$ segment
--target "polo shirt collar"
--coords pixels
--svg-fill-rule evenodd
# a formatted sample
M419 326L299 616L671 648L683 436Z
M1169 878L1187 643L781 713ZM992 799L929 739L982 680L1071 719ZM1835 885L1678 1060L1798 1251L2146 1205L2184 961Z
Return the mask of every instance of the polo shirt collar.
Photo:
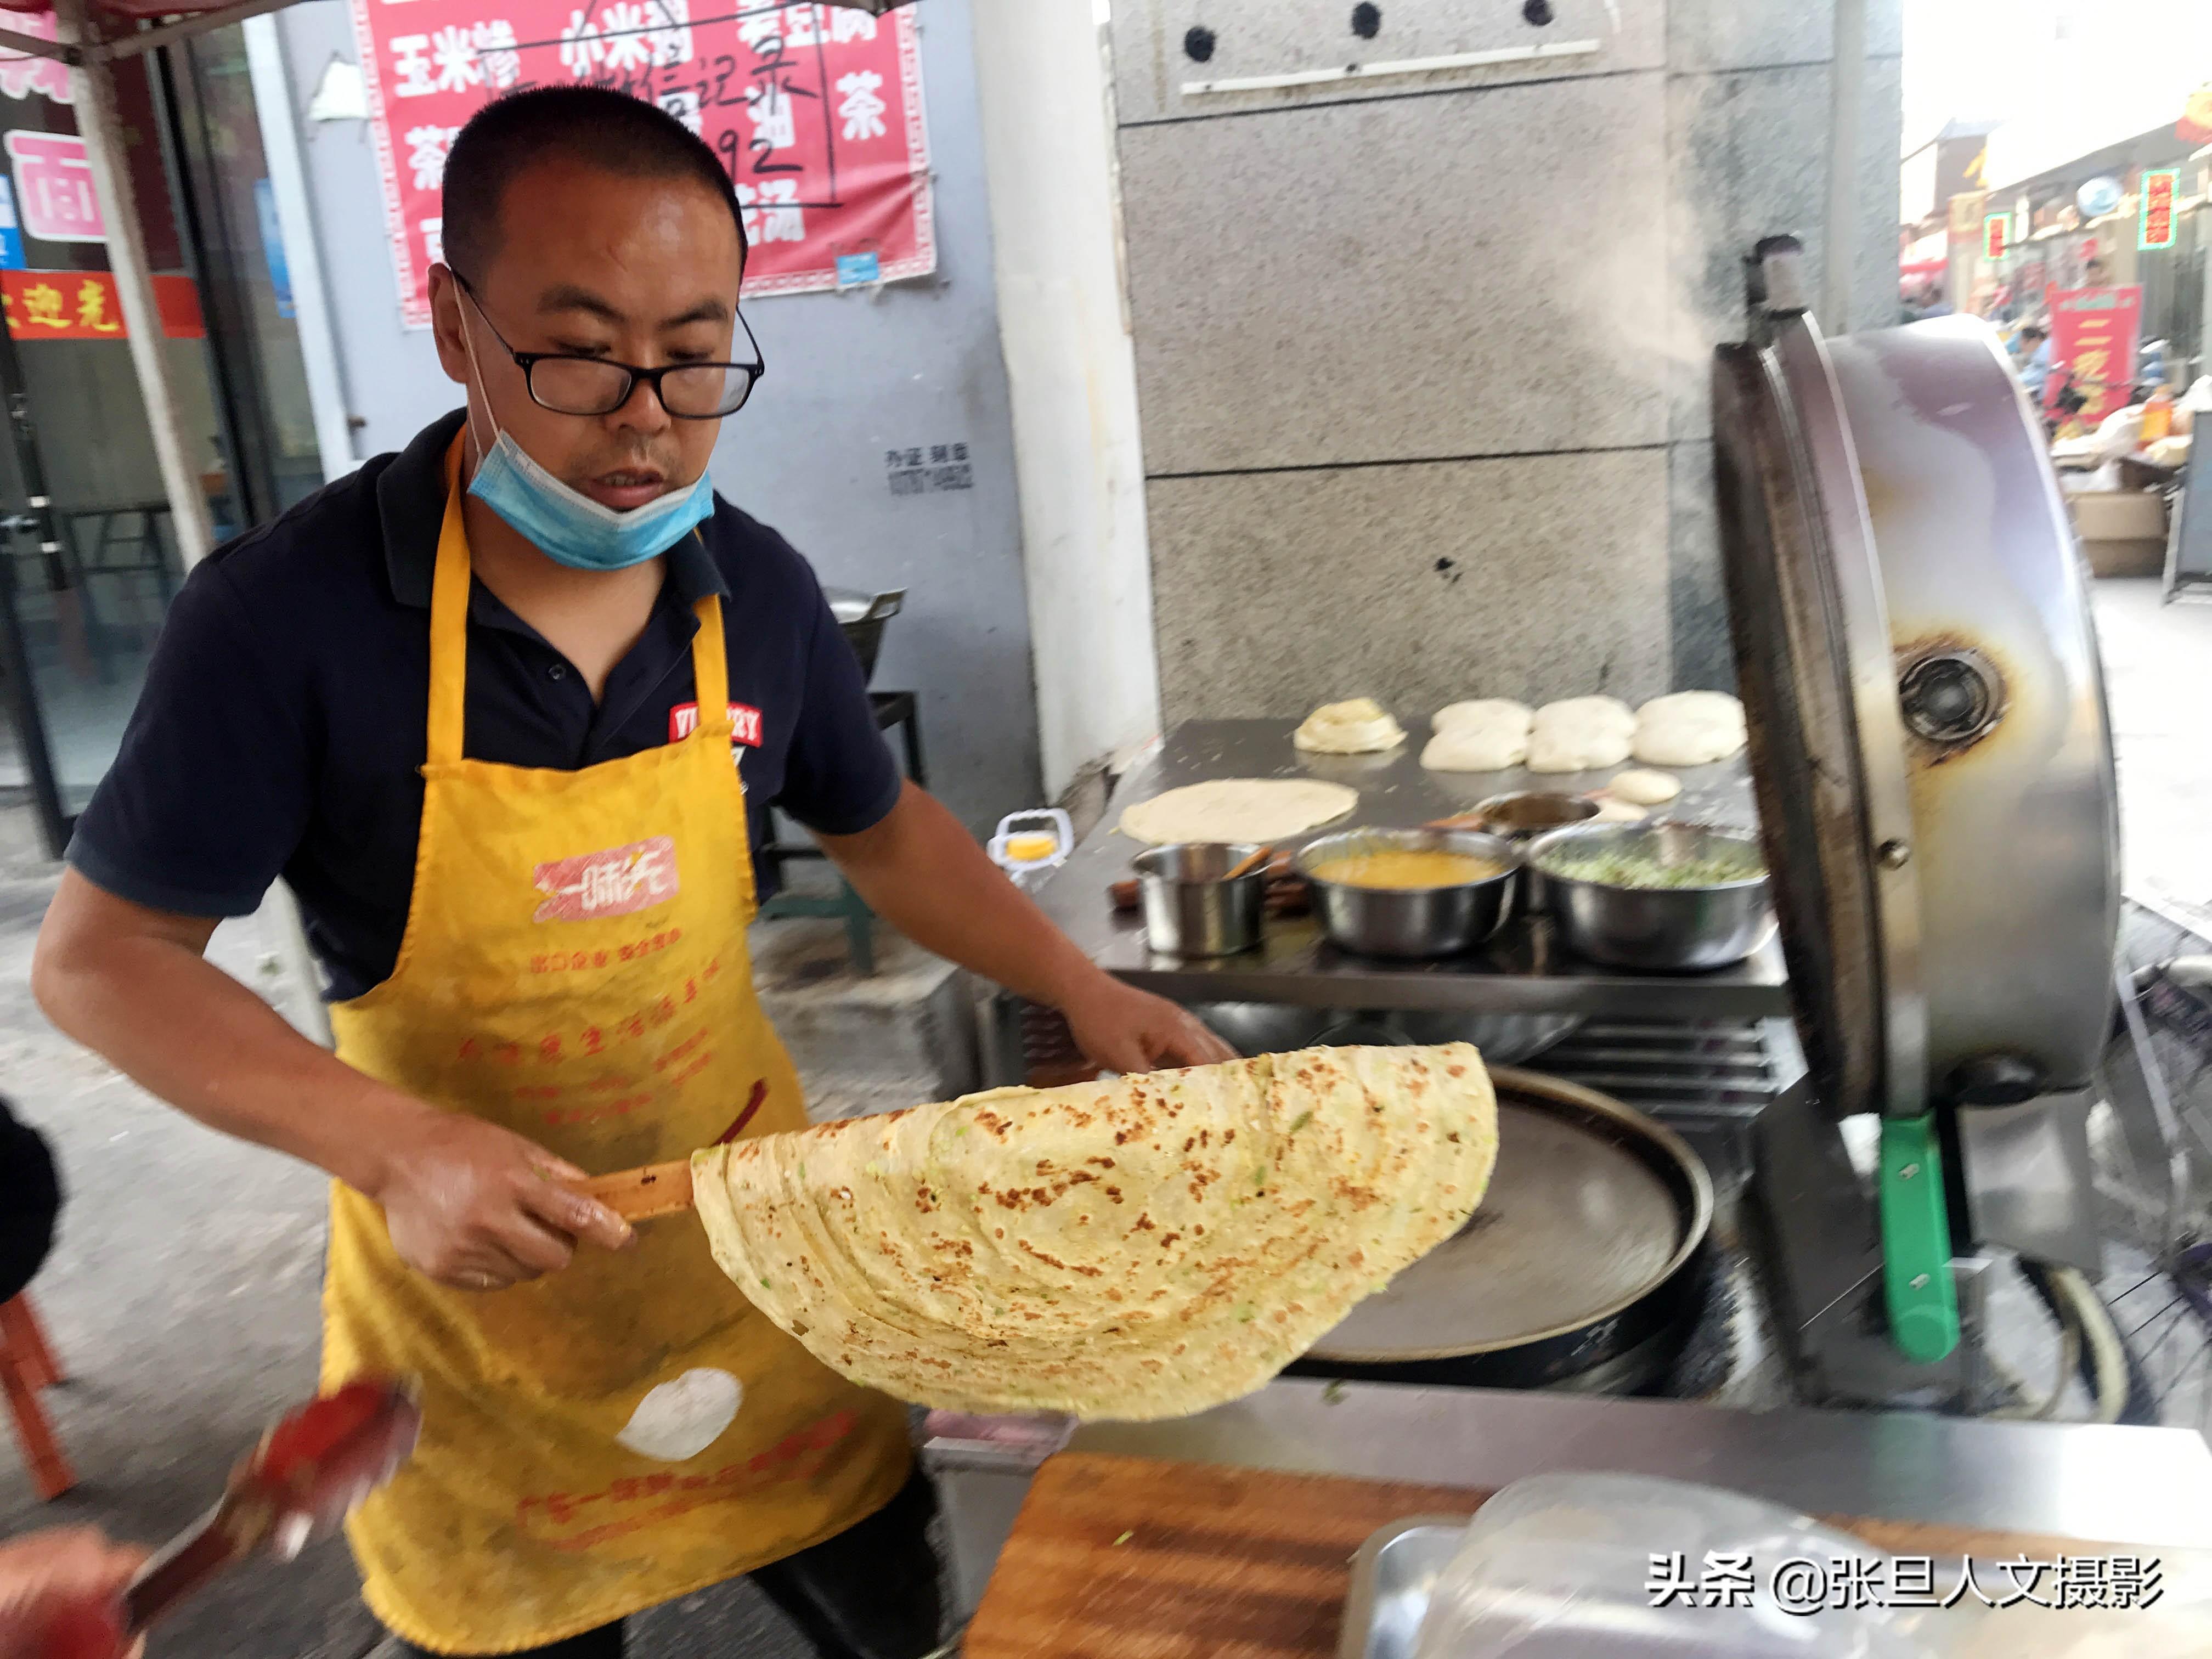
M377 479L376 490L387 574L394 598L403 605L427 611L430 605L436 551L446 505L445 459L465 416L465 410L455 410L434 422L417 434ZM667 586L687 608L708 594L726 599L729 589L705 538L715 530L712 517L667 550Z

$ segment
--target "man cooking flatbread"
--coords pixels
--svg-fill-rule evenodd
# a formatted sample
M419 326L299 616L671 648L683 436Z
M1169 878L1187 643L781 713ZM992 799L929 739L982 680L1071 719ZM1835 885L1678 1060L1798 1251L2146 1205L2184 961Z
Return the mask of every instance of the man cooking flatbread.
M805 562L778 536L714 495L705 472L723 418L738 411L763 368L736 310L745 243L732 189L713 152L674 119L620 93L532 90L488 106L453 143L444 181L443 263L430 269L436 349L467 406L207 560L177 597L116 765L83 816L39 946L34 986L56 1023L204 1123L315 1163L335 1176L325 1302L325 1380L373 1370L419 1377L427 1419L418 1454L350 1527L369 1606L414 1652L619 1655L624 1615L748 1571L825 1653L909 1659L936 1644L936 1578L900 1407L841 1381L731 1291L696 1224L631 1230L559 1182L805 1123L798 1079L753 993L745 933L771 805L807 824L868 903L919 943L1063 1012L1089 1054L1121 1071L1230 1057L1180 1009L1109 980L1006 882L943 805L899 776L876 728L860 672ZM335 1059L201 957L216 918L251 912L279 873L295 890L332 988Z

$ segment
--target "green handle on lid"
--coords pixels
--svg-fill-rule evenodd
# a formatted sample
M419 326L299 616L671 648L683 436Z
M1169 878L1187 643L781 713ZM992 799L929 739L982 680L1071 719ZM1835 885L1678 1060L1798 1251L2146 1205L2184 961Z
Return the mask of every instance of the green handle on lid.
M1940 1150L1932 1115L1882 1120L1879 1193L1887 1313L1893 1341L1905 1358L1923 1364L1940 1360L1951 1352L1960 1340L1960 1324L1951 1265L1951 1244Z

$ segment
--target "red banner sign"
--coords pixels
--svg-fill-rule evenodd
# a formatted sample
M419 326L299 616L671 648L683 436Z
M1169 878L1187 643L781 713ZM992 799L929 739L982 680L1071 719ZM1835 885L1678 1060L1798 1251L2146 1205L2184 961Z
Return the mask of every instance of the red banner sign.
M743 291L747 297L917 276L936 268L915 19L908 10L878 17L840 6L744 1L690 21L706 0L352 0L404 322L428 325L427 266L442 258L441 186L447 151L466 118L494 96L533 84L606 85L657 105L682 120L718 152L740 203L750 250Z
M2089 400L2078 417L2091 428L2126 404L2135 373L2143 290L2138 286L2055 290L2051 295L2051 344L2054 370L2047 381L2046 398L2052 399L2069 383Z
M2011 216L2009 212L1986 216L1984 222L1984 258L1991 260L2002 259L2008 251Z
M18 341L55 339L122 339L129 337L114 278L107 271L0 270L0 301L9 333ZM156 274L151 279L166 337L203 338L206 331L194 283L185 276Z
M2141 198L2138 246L2142 252L2172 248L2176 240L2175 202L2179 175L2177 168L2147 169L2141 177Z

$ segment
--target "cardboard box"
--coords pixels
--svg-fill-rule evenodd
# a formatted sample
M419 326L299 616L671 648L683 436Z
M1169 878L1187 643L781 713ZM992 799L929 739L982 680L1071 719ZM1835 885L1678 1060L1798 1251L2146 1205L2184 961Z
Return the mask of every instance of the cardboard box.
M2086 562L2094 577L2158 575L2163 572L2167 535L2166 508L2163 497L2154 492L2118 490L2070 493L2067 500Z

